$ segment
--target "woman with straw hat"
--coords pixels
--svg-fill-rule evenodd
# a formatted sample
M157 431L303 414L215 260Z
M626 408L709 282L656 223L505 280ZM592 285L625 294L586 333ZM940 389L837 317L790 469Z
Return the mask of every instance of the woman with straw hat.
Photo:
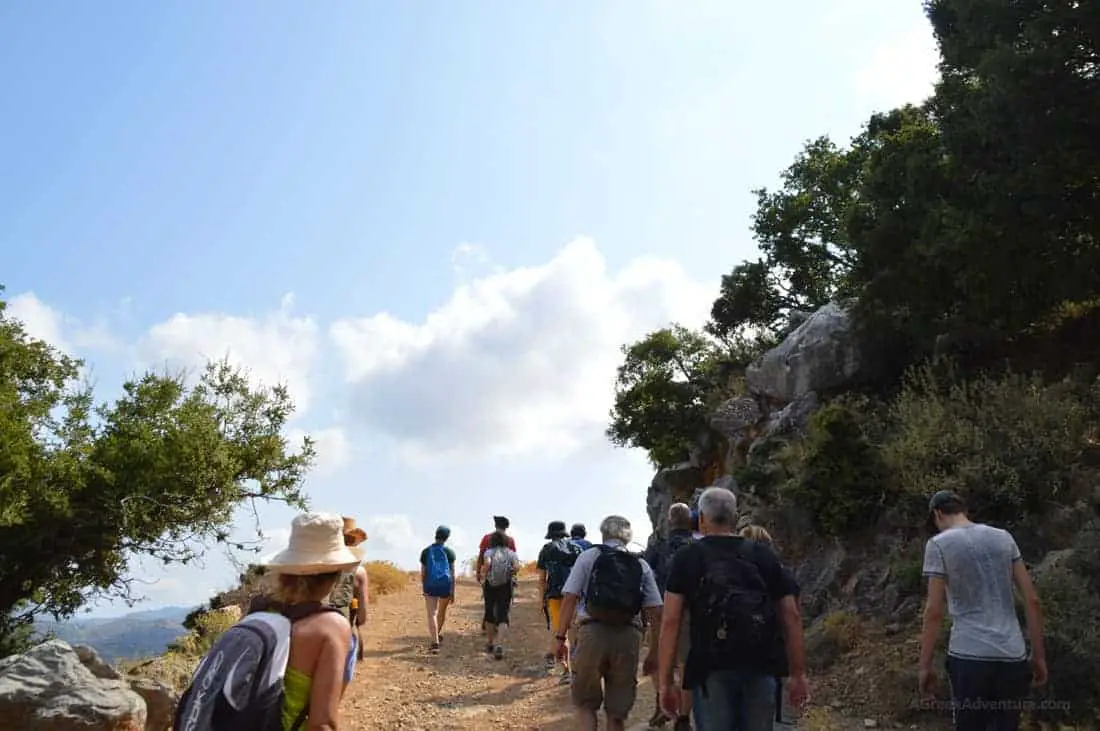
M335 612L321 610L292 624L289 656L284 680L285 694L283 713L283 729L289 731L298 723L300 728L337 728L341 697L354 669L357 641L346 620ZM287 613L309 611L310 606L323 605L343 573L360 567L361 558L345 544L344 521L337 515L306 513L293 518L288 547L266 562L266 568L275 580L271 597L281 604ZM300 725L304 713L309 725Z

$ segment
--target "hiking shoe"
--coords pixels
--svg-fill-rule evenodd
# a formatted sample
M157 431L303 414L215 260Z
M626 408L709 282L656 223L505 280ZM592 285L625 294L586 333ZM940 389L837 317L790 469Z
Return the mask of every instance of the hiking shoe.
M491 644L486 644L485 648L485 652L488 654L492 654L494 650L494 646L490 643Z
M573 676L572 671L566 670L561 676L559 680L559 685L565 686L567 685L571 685L573 680Z
M657 708L647 723L647 726L651 729L656 729L663 728L669 719L660 708Z
M677 719L673 727L673 731L692 731L692 728L689 716L679 716Z
M434 653L438 653L440 649L440 644L437 642L432 642L429 647L429 652Z
M496 660L501 660L504 655L504 651L502 646L498 645L493 648L493 655Z
M548 672L553 670L556 666L556 658L551 654L547 653L544 657L544 661L545 667Z

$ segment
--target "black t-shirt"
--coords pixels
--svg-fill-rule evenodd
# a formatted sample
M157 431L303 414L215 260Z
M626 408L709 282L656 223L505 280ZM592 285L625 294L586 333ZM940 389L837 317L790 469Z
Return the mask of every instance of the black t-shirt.
M776 604L785 596L795 595L797 590L792 577L784 569L776 553L769 546L737 536L706 536L680 550L673 557L666 588L666 592L683 595L686 609L694 615L701 613L701 607L696 606L699 585L706 571L705 545L709 551L735 553L742 551L755 563L769 595ZM707 657L695 649L705 645L706 639L699 635L703 628L692 621L691 649L685 665L684 688L691 688L712 670L741 669L774 674L775 659L771 652L766 657L748 657L738 656L715 659Z

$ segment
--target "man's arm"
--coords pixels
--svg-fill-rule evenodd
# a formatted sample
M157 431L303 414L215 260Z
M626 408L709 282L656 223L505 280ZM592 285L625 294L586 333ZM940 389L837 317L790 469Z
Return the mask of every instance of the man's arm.
M942 628L946 605L946 580L940 576L928 576L928 592L923 617L923 622L921 638L920 665L921 670L932 670L933 656Z
M666 590L663 609L656 636L658 651L658 683L660 687L672 686L673 682L673 671L677 663L677 650L680 636L685 599L683 595Z
M1043 636L1043 619L1040 601L1033 583L1028 571L1022 560L1016 560L1013 565L1013 576L1015 584L1023 599L1025 615L1033 662L1040 662L1045 664L1045 646Z
M540 551L536 560L536 566L539 583L539 597L541 601L545 598L548 578L546 555L546 547L544 546Z
M559 614L559 619L558 626L554 628L555 638L560 638L566 636L567 632L573 621L579 597L577 594L569 593L563 593L563 597Z
M369 597L369 577L365 568L361 566L357 568L355 576L355 591L358 602L358 608L356 616L356 626L361 626L365 624Z
M785 645L789 668L789 676L793 678L805 675L805 660L802 619L798 601L794 595L788 594L779 601L778 607L780 619L784 632Z

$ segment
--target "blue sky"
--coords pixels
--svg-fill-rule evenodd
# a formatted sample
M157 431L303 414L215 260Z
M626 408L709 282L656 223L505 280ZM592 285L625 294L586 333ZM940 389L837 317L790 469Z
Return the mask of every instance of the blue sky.
M456 547L469 553L496 511L511 516L522 554L533 557L548 519L597 523L609 511L627 514L645 540L645 488L651 476L643 455L611 448L602 436L619 344L674 319L700 325L723 272L755 251L748 229L755 187L772 184L806 139L827 133L846 140L871 112L925 97L935 76L935 46L918 2L788 0L782 3L485 0L445 3L214 1L181 3L2 4L0 12L0 241L6 297L33 333L83 356L106 398L124 376L146 367L199 364L204 357L228 354L262 380L286 380L301 408L291 428L317 436L322 458L308 485L316 508L356 514L371 534L368 553L410 566L438 521L454 526ZM205 570L145 571L150 606L199 600L231 580L228 564L215 556ZM276 549L290 514L272 508L262 514Z

